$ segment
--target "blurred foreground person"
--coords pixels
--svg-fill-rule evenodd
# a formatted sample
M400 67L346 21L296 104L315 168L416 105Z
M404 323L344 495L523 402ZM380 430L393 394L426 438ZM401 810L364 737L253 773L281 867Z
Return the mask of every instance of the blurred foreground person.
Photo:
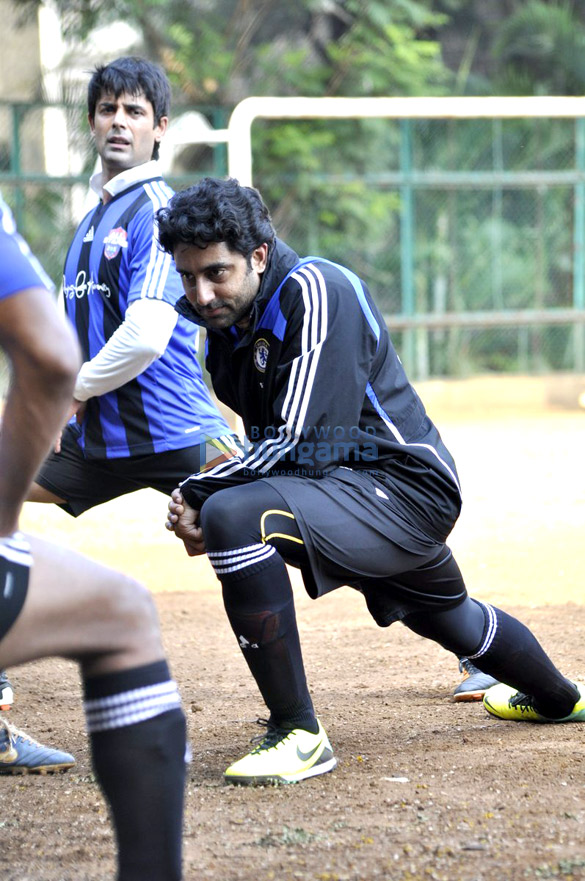
M0 342L11 368L11 381L5 405L0 436L0 668L54 655L78 661L84 687L84 705L95 773L110 808L118 845L118 881L179 881L181 877L181 844L186 738L180 698L163 653L155 608L148 591L131 579L72 552L19 532L19 515L31 481L65 422L79 365L78 349L71 330L58 311L41 268L18 233L9 210L0 198ZM0 766L9 767L18 757L24 735L3 721L0 730Z

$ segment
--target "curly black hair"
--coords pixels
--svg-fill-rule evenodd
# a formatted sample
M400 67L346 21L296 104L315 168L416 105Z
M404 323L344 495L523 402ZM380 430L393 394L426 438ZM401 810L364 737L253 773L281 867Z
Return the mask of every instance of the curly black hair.
M275 232L268 209L256 188L242 186L236 179L204 178L195 185L175 194L166 207L159 210L157 216L160 243L163 249L172 254L178 242L187 243L203 248L212 243L225 242L229 250L242 254L248 262L253 251L265 242L271 251L275 238Z

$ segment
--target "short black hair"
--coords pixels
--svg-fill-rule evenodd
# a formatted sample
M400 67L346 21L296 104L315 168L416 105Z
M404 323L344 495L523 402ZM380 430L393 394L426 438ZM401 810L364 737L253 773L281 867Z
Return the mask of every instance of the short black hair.
M136 56L124 56L113 61L106 65L97 65L89 81L87 97L89 119L94 120L97 103L102 92L112 94L117 98L124 92L134 96L143 93L152 106L155 125L159 124L162 117L168 117L171 104L171 90L169 82L162 68L146 59ZM159 143L154 146L153 158L158 158Z
M167 206L157 212L160 245L171 255L178 243L193 244L204 249L209 244L225 242L230 250L242 254L249 263L252 252L266 242L271 251L276 237L269 211L256 188L243 186L235 179L204 178L195 185L175 194Z

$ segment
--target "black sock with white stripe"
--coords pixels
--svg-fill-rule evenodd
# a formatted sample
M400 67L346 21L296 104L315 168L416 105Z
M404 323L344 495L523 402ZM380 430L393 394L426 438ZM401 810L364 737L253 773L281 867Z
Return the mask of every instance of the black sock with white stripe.
M269 710L271 721L284 728L301 728L317 733L318 725L306 681L291 585L284 561L271 545L254 545L225 552L208 551L209 558L222 583L224 603L229 620L245 659Z
M486 626L480 647L475 654L470 654L469 658L477 668L533 698L538 712L550 719L562 718L570 714L579 696L576 688L554 665L530 630L522 623L501 610L481 602L486 616Z
M118 847L119 881L181 881L181 851L186 739L185 721L176 684L171 680L166 660L144 666L91 678L84 680L86 718L96 776L111 809Z

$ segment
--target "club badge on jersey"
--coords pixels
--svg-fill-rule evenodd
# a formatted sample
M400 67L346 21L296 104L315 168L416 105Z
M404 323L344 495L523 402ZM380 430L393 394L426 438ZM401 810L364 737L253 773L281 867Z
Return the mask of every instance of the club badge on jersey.
M127 235L127 231L120 227L112 229L104 239L104 256L109 260L114 259L119 253L121 248L125 248L128 246Z
M257 370L263 373L265 372L267 364L269 351L269 345L268 341L262 338L257 340L254 346L254 364Z

